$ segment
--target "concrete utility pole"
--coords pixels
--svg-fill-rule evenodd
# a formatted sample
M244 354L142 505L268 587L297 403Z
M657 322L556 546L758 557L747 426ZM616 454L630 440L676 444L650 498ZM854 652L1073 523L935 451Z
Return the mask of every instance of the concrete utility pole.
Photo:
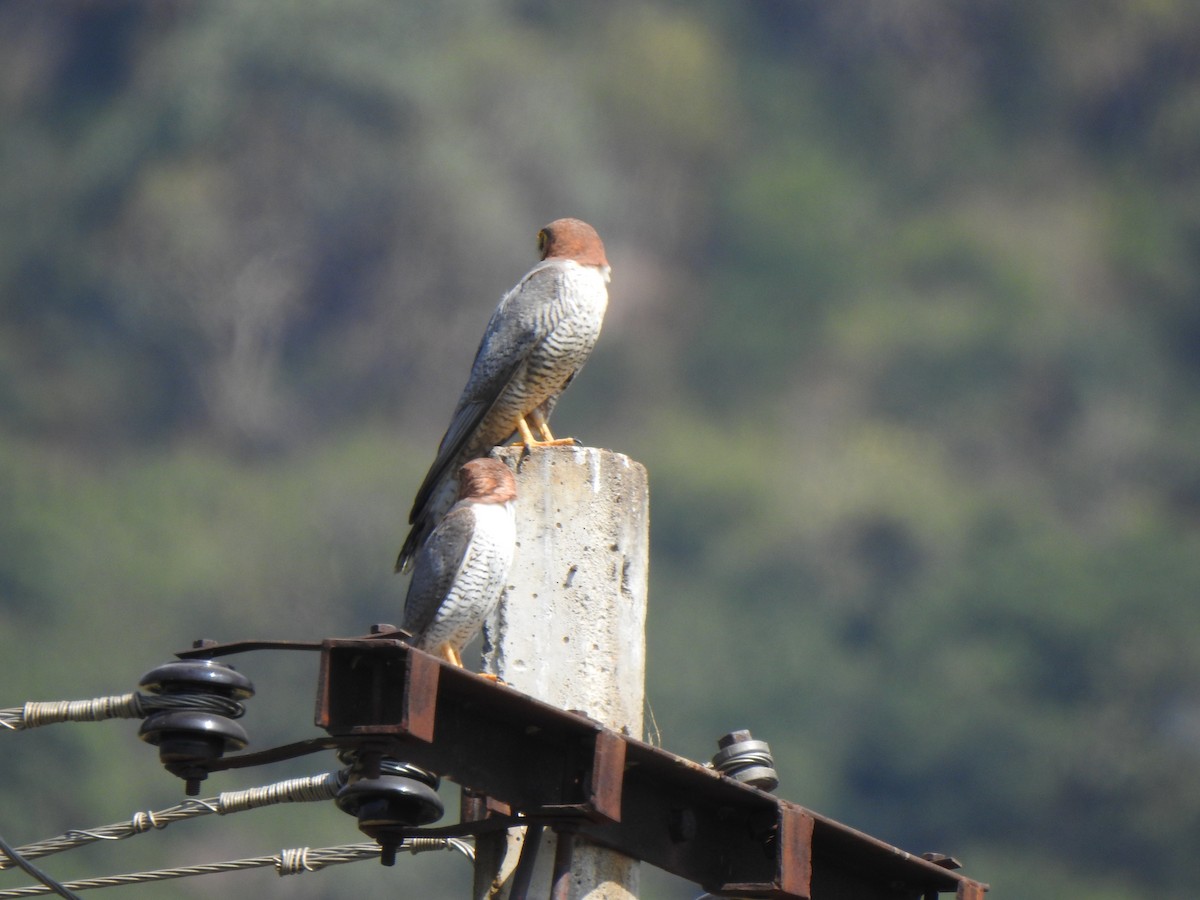
M485 627L484 669L513 687L549 704L583 713L610 728L636 738L642 737L648 556L648 488L645 468L622 454L592 448L572 447L536 448L526 456L520 447L498 450L496 455L515 470L518 483L517 548L508 588L497 611ZM548 897L553 880L558 896L579 900L636 900L638 888L637 862L579 839L574 846L569 874L555 870L556 834L543 832L529 896ZM526 830L517 828L507 834L478 840L473 900L506 899Z

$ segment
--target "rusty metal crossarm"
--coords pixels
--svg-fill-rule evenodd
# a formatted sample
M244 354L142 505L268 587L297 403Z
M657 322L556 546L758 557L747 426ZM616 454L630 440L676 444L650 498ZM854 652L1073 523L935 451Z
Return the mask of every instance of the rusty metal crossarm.
M440 828L389 828L390 837L478 835L524 825L553 826L673 873L717 895L805 900L917 900L951 892L961 900L982 900L987 886L811 811L724 776L710 768L610 730L585 716L553 707L408 646L391 630L356 639L329 639L322 642L315 722L327 735L255 753L229 756L207 763L208 770L240 768L333 748L359 750L360 756L391 756L457 782L471 796L488 798L465 808L463 822ZM197 648L196 654L220 654L279 642L243 642Z
M520 815L519 824L576 822L579 835L697 883L713 893L803 900L845 897L911 900L944 891L979 900L986 886L810 811L723 776L709 768L615 732L586 717L542 703L512 689L454 667L399 642L326 641L323 651L317 723L334 734L404 736L405 759L497 800Z

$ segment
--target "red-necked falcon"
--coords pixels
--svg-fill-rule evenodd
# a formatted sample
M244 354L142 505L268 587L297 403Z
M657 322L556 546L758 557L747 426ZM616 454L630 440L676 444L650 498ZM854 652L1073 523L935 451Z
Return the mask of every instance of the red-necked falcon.
M411 526L396 563L396 571L408 569L417 551L456 495L456 473L465 461L486 455L494 448L518 436L527 447L556 442L547 424L558 398L585 363L598 338L607 304L610 269L602 242L594 228L579 219L563 218L546 225L537 235L541 260L499 302L486 328L467 381L433 463L417 493L409 519Z
M413 573L406 598L402 628L413 634L413 645L462 667L461 652L494 609L504 587L513 558L515 542L514 504L517 493L515 479L507 466L495 459L471 459L457 472L458 499L430 534L414 558Z

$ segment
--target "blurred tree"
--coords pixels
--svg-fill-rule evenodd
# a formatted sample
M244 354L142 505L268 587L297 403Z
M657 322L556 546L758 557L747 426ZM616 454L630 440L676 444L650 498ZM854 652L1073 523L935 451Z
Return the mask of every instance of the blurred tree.
M1200 11L1191 3L786 3L434 4L123 3L0 4L0 619L11 648L36 648L5 671L11 701L126 690L140 673L195 637L348 635L393 615L403 588L389 574L406 509L496 298L533 260L535 229L558 215L580 215L599 227L615 270L603 344L557 414L570 431L645 461L654 483L650 695L668 748L702 760L720 732L746 725L773 744L787 796L909 848L954 851L975 875L1025 898L1187 896L1200 870L1190 847L1200 808L1190 775L1200 748L1200 624L1192 598L1200 589L1199 310ZM48 832L116 818L163 787L118 729L5 738L4 831ZM253 660L273 707L255 722L257 746L307 733L311 673ZM315 814L299 838L286 817L269 825L272 841L355 840L346 820ZM343 896L349 884L377 891L378 869L261 893ZM142 864L162 864L163 847L240 854L243 839L148 846ZM462 894L438 873L421 876L425 896Z

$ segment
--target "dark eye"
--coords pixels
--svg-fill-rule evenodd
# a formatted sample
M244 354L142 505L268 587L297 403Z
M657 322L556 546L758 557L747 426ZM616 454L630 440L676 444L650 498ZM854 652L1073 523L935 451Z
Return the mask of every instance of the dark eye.
M543 229L538 232L537 239L538 252L544 257L548 247L549 237L547 230Z

